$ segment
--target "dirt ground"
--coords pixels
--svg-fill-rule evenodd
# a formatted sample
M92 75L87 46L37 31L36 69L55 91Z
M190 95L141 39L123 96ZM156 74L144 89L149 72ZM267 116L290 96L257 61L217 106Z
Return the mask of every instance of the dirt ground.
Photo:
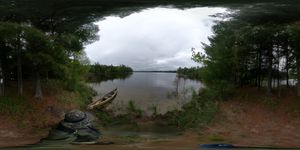
M4 115L0 115L0 147L11 147L28 145L37 143L43 138L47 137L48 133L52 126L53 126L63 119L65 111L78 107L71 104L63 104L59 102L54 98L50 96L45 96L43 100L38 101L35 99L29 100L33 110L29 113L22 115L11 117Z
M255 93L255 91L248 90L249 95L247 93L230 100L218 103L220 109L213 122L204 128L198 129L192 129L185 132L181 135L166 138L154 139L148 139L138 140L138 142L118 142L118 137L105 137L104 140L117 141L115 144L107 146L90 146L89 149L97 148L116 149L128 149L132 148L145 149L171 149L194 149L197 145L205 143L228 143L236 145L249 146L262 146L285 147L300 147L300 117L291 111L294 104L294 98L293 93L288 93L279 99L258 96L261 94L255 95L251 94L251 92ZM6 119L1 117L0 132L0 147L17 146L37 143L42 138L46 137L50 126L46 126L38 129L32 128L21 128L18 125L8 121L1 121ZM49 112L48 117L58 118L53 112ZM54 118L53 123L57 122L59 120ZM256 99L255 97L261 97Z

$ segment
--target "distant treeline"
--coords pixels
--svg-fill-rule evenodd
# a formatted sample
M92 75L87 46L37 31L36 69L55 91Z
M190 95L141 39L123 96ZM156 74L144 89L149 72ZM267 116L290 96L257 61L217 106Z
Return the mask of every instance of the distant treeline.
M153 71L149 70L151 71L133 71L136 72L143 72L156 73L176 73L176 71L170 70L165 70L157 71Z
M177 75L180 77L199 80L201 79L201 68L199 67L193 67L189 68L185 67L183 68L179 67L177 70Z
M124 79L131 75L133 71L133 69L127 66L123 65L116 66L110 65L102 65L98 63L94 63L96 64L90 65L90 69L89 73L90 73L88 77L88 81L103 81L117 79Z

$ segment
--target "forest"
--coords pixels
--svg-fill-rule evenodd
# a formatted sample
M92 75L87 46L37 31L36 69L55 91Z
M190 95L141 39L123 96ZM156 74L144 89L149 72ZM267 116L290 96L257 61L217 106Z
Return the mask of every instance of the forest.
M85 86L82 82L84 79L84 74L88 72L89 59L85 56L84 47L86 45L100 38L96 35L99 30L97 26L90 23L93 18L87 19L86 13L80 12L74 12L82 15L78 17L80 21L71 19L74 14L62 13L68 8L62 8L65 2L57 3L50 1L37 2L11 1L1 1L0 34L0 95L15 94L20 96L24 95L24 88L28 88L35 85L35 92L34 97L41 99L43 96L42 89L43 85L46 81L55 80L62 82L65 88L71 91L76 91ZM9 91L14 91L9 93Z
M96 39L94 32L98 28L91 26L83 26L74 33L66 33L62 34L55 31L48 32L44 31L44 32L31 26L31 25L11 23L6 23L2 22L0 25L1 61L1 95L4 95L6 87L12 81L17 81L17 92L21 97L23 94L23 80L30 81L34 81L36 87L35 98L42 98L41 83L41 79L46 79L50 78L53 79L64 80L66 86L71 90L75 90L79 84L83 77L79 75L88 71L86 66L89 62L83 51L83 44Z
M89 74L87 78L88 81L103 81L117 79L124 79L131 75L133 71L133 69L128 66L122 65L117 66L109 65L102 65L98 63L94 63L96 64L90 65L90 67Z
M274 23L271 17L264 21L266 22L260 22L256 20L247 21L234 18L228 21L219 22L213 29L215 35L209 38L211 45L203 44L204 52L199 52L193 51L193 60L200 63L204 66L201 69L201 78L206 84L210 88L220 92L220 96L224 96L230 93L234 89L246 86L265 87L267 95L275 94L272 89L276 89L280 92L281 87L293 87L297 86L297 95L300 96L300 84L296 85L296 81L300 81L300 25L299 21L290 18L286 18L278 23ZM243 17L241 14L239 17Z

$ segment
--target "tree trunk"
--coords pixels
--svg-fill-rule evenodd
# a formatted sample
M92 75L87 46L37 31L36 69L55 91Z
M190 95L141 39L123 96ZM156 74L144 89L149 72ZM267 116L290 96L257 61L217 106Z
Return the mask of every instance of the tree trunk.
M280 52L280 47L278 42L277 47L277 87L279 90L280 84L280 78L281 80L280 76L281 78L280 69L280 55L281 57Z
M258 87L261 87L261 75L262 61L262 57L261 50L259 50L258 66Z
M300 97L300 58L296 58L297 60L296 65L297 63L297 96Z
M22 96L23 94L23 88L22 73L22 65L21 56L21 52L20 39L18 38L17 54L17 72L18 88L18 92L19 96Z
M286 65L285 63L286 69L286 85L288 89L289 86L289 53L287 48L286 51Z
M267 83L267 90L266 94L268 95L272 95L272 72L273 60L272 53L272 49L268 50L268 68Z
M41 86L40 75L38 70L35 71L36 75L36 87L35 94L35 98L40 99L44 98L43 97L42 89Z
M257 52L256 55L256 65L255 76L256 74L255 79L255 86L258 87L258 73L259 59L259 52Z
M3 96L4 94L4 77L3 74L4 76L2 65L1 59L0 61L0 96Z

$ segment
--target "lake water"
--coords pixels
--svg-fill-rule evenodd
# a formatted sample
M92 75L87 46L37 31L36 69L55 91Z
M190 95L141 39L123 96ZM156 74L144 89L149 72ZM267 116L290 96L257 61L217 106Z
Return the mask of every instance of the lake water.
M164 114L168 111L176 109L180 109L182 105L190 101L193 91L197 91L204 86L201 82L193 80L180 78L177 77L176 73L164 73L142 72L134 72L129 78L122 80L119 79L97 83L91 83L90 85L97 91L100 96L110 91L115 88L118 88L118 94L114 101L106 108L118 113L124 113L130 101L134 102L135 106L140 109L144 111L146 115L150 115L153 111L153 107L156 107L158 113Z

